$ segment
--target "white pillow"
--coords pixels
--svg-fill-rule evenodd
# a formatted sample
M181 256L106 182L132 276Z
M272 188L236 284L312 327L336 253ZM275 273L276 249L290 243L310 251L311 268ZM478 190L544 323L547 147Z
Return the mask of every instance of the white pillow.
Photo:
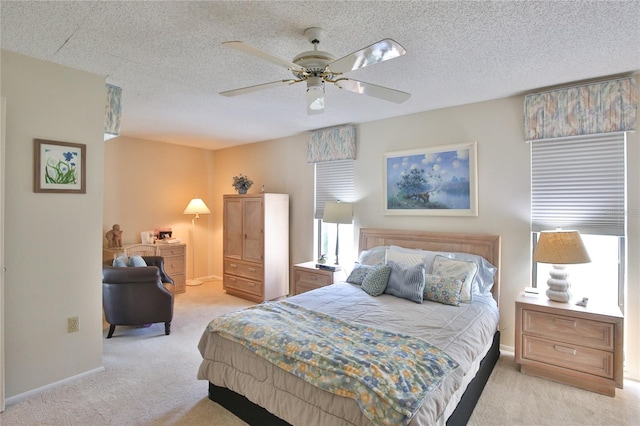
M371 266L379 264L384 263L385 259L385 252L388 247L386 246L377 246L366 250L362 251L358 259L358 263Z
M425 268L426 273L432 273L433 263L435 256L442 253L427 250L417 249L404 248L399 246L391 245L390 250L394 252L409 254L413 254L422 256L424 260Z
M443 277L454 277L463 280L463 283L460 295L460 302L465 303L472 303L472 284L478 271L478 267L476 263L469 261L454 260L440 255L435 257L433 267L433 274Z
M391 261L409 266L413 266L419 264L424 264L425 260L424 255L416 253L406 253L394 251L390 249L387 249L385 255L385 263L389 264Z

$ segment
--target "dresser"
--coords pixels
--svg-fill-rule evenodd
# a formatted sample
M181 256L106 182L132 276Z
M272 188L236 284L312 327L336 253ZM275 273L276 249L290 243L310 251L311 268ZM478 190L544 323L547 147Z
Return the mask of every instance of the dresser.
M256 302L277 299L287 296L289 292L289 195L285 194L262 193L254 195L223 195L223 288L227 293Z
M161 243L157 243L158 255L164 257L164 266L165 272L174 280L173 293L182 293L186 291L186 244L182 243L175 243L171 244Z
M294 284L293 293L297 295L305 292L326 286L337 282L346 280L346 274L344 270L334 271L318 268L315 261L294 264L293 270Z
M516 301L515 360L520 366L521 372L545 378L611 396L615 396L615 388L623 388L623 316L617 306L600 306L590 301L587 307L577 306L574 301L567 303L552 302L542 295L532 297L521 294Z

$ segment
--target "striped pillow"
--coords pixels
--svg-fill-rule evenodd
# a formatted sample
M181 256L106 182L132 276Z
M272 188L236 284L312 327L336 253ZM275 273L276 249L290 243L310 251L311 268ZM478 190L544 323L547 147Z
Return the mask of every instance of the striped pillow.
M384 293L386 293L418 303L422 303L425 286L425 265L421 263L414 265L407 265L389 260L387 263L391 268L388 283Z

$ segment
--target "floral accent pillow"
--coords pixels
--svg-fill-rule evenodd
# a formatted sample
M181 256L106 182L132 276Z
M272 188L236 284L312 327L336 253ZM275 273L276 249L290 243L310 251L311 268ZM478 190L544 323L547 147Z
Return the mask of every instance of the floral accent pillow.
M451 259L443 256L437 255L434 260L432 274L444 277L455 277L462 280L463 284L460 297L460 302L465 303L472 303L472 285L478 270L477 263Z
M373 267L367 274L362 283L361 288L371 296L380 296L386 289L391 269L390 265L380 264Z
M353 284L362 285L363 281L368 273L370 271L375 267L371 265L355 264L353 269L348 277L346 281Z
M444 304L455 306L459 306L460 300L460 294L463 284L462 280L455 277L443 277L431 274L426 274L424 295L424 299Z

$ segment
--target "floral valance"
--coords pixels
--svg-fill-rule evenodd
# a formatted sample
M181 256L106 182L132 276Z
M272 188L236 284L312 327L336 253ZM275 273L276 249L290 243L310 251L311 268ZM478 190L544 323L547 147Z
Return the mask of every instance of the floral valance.
M323 129L315 131L312 133L308 143L307 156L307 163L313 163L352 159L356 159L356 133L355 126L351 125Z
M524 128L526 141L581 135L598 134L635 130L638 118L638 93L635 78L624 78L543 92L527 95L524 102Z
M106 84L107 93L106 98L104 132L104 141L119 136L122 108L121 100L122 94L122 88L108 84Z

